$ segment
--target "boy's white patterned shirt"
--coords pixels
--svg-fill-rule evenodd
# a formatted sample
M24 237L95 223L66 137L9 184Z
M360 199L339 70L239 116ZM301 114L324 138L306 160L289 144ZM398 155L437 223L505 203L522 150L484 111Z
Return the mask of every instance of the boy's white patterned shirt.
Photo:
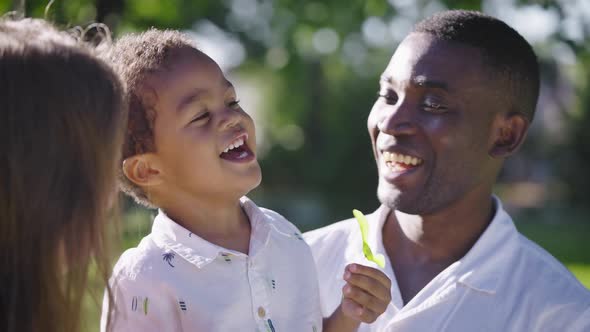
M311 252L297 228L277 213L258 207L245 196L240 202L251 222L251 237L248 255L221 247L206 241L177 224L160 211L154 221L151 234L145 237L136 248L128 249L117 262L110 283L113 289L115 310L111 325L113 331L258 331L262 332L287 331L321 331L322 323L317 276ZM100 331L105 331L108 301L104 300Z

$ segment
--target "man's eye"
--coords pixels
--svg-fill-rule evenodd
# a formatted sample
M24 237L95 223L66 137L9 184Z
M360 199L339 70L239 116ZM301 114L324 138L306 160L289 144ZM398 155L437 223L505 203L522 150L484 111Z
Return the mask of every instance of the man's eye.
M377 94L379 98L383 98L386 102L388 104L394 105L397 101L397 96L396 94L392 92L388 92L384 93L380 91Z
M199 122L203 121L208 119L210 115L209 112L205 112L200 114L191 120L190 123Z
M425 110L429 112L436 113L442 113L446 111L448 109L447 108L439 103L431 102L426 102L423 104L424 110Z

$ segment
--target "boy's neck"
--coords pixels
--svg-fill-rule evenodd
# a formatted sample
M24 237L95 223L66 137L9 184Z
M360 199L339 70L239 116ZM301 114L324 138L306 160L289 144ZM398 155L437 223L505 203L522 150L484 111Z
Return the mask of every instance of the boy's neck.
M179 199L159 205L170 219L205 240L225 248L248 254L251 228L249 219L245 212L242 208L239 199L229 200L222 202L216 202L204 201L193 199L187 201Z

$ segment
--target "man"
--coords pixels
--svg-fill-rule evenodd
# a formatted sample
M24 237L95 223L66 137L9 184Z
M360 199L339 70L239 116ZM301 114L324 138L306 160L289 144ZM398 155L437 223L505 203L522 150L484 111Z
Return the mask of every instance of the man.
M446 11L424 20L402 41L380 79L380 92L368 118L368 127L379 174L378 197L382 205L368 217L370 225L369 243L373 250L386 254L385 272L392 281L392 301L386 312L371 325L361 324L360 331L590 331L590 293L552 256L520 234L492 190L505 158L514 153L522 143L533 117L539 90L539 74L537 60L532 48L518 33L501 21L478 12L462 11ZM323 315L327 316L337 308L343 293L352 291L343 285L339 272L350 261L363 261L362 242L356 221L350 219L304 234L314 254L319 275Z

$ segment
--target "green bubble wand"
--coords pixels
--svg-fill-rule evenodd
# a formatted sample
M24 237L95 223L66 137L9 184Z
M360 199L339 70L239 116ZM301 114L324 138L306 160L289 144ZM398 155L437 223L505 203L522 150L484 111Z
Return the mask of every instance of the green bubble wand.
M371 261L377 264L379 267L384 268L385 266L385 258L382 254L376 253L374 255L371 249L367 242L369 226L368 222L364 214L358 210L354 209L353 214L358 222L360 228L363 244L363 253L367 260Z

